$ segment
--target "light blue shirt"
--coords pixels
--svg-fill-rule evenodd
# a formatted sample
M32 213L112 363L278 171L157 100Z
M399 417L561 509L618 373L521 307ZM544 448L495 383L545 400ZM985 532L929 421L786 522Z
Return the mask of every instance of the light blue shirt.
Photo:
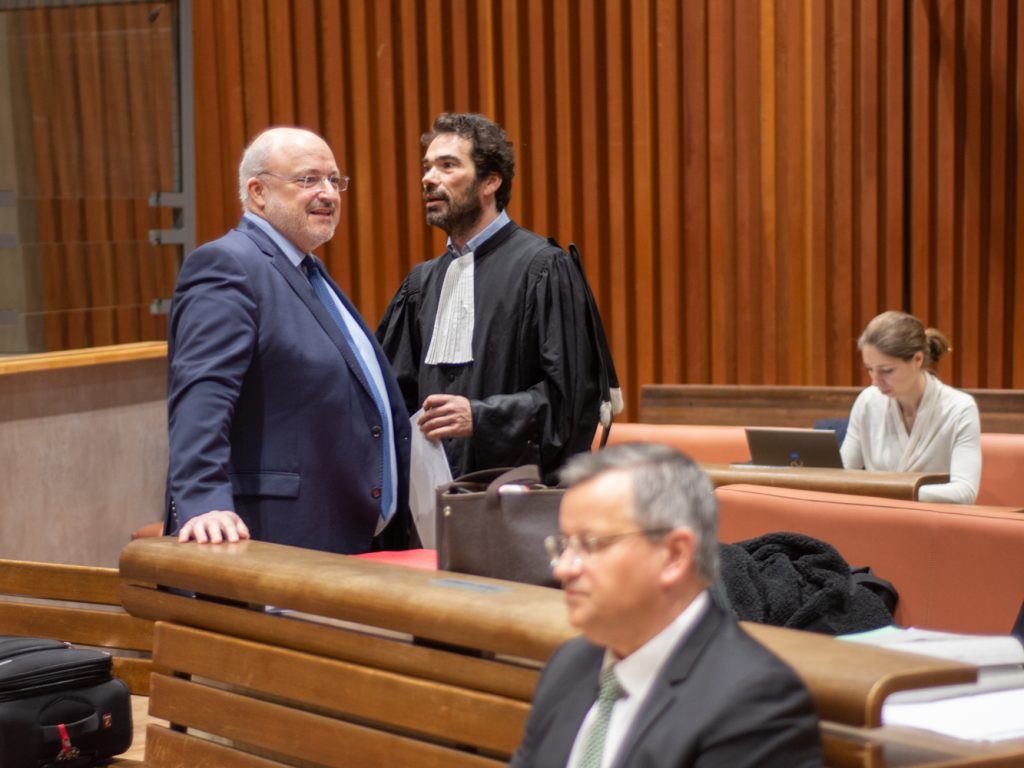
M494 221L489 224L479 233L468 240L464 248L460 251L455 248L453 241L448 237L447 248L457 256L462 256L476 249L503 227L511 221L506 210L502 210Z
M332 297L337 308L356 347L354 351L361 359L364 368L383 403L389 403L385 381L373 344L356 319L332 289ZM305 277L300 265L306 255L276 230L270 222L247 210L242 216L255 224L270 237L285 255L291 264ZM397 506L397 460L394 439L394 428L390 408L385 407L382 415L385 421L384 432L387 442L391 471L390 475L392 487L391 505L386 517L390 521ZM377 533L384 528L380 524Z

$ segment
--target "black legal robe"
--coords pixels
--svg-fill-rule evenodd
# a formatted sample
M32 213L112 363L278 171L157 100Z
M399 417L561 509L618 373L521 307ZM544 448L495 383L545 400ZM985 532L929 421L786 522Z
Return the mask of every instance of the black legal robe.
M465 395L472 403L473 437L445 439L444 444L454 477L480 469L538 464L547 483L555 481L557 471L570 455L590 450L598 419L601 395L598 352L588 321L588 298L583 276L567 254L544 239L510 222L474 251L474 310L473 361L465 364L428 365L423 362L429 348L443 282L453 257L450 252L414 267L391 300L376 334L393 368L410 413L419 409L427 395L438 393Z

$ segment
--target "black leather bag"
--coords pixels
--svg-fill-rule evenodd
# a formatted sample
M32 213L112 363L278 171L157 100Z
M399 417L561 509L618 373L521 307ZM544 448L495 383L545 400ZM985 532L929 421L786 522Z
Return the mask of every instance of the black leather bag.
M558 533L558 507L565 490L540 485L538 467L532 465L511 469L484 470L463 476L439 488L436 525L439 569L545 586L557 586L544 545L544 537Z
M6 768L83 768L103 763L129 749L133 736L130 695L126 683L111 675L111 656L101 651L74 648L66 643L41 638L0 636L0 765Z

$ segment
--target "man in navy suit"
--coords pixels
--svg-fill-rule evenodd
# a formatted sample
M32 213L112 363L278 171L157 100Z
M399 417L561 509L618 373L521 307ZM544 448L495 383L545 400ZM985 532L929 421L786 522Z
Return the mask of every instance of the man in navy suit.
M181 541L218 542L250 538L343 553L408 547L411 525L407 497L410 427L403 399L381 349L360 315L310 252L332 238L340 216L340 195L348 186L327 143L315 134L299 128L272 128L259 135L245 151L238 172L243 215L238 228L190 253L180 272L170 313L168 400L170 453L166 529Z
M560 505L560 534L546 540L556 576L563 584L570 622L585 635L562 646L550 659L540 679L522 741L510 764L515 768L625 768L629 766L687 768L809 768L822 765L817 719L811 697L793 670L745 633L708 593L718 574L717 509L709 480L691 460L669 447L652 444L624 444L572 458L560 477L571 486Z

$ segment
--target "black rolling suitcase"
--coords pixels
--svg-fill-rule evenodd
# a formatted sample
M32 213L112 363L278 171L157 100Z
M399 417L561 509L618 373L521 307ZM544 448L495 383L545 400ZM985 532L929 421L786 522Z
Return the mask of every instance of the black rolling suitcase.
M74 648L59 641L28 637L0 636L0 768L80 768L104 764L108 759L125 751L131 746L132 730L130 695L125 682L111 675L111 656L101 651Z

